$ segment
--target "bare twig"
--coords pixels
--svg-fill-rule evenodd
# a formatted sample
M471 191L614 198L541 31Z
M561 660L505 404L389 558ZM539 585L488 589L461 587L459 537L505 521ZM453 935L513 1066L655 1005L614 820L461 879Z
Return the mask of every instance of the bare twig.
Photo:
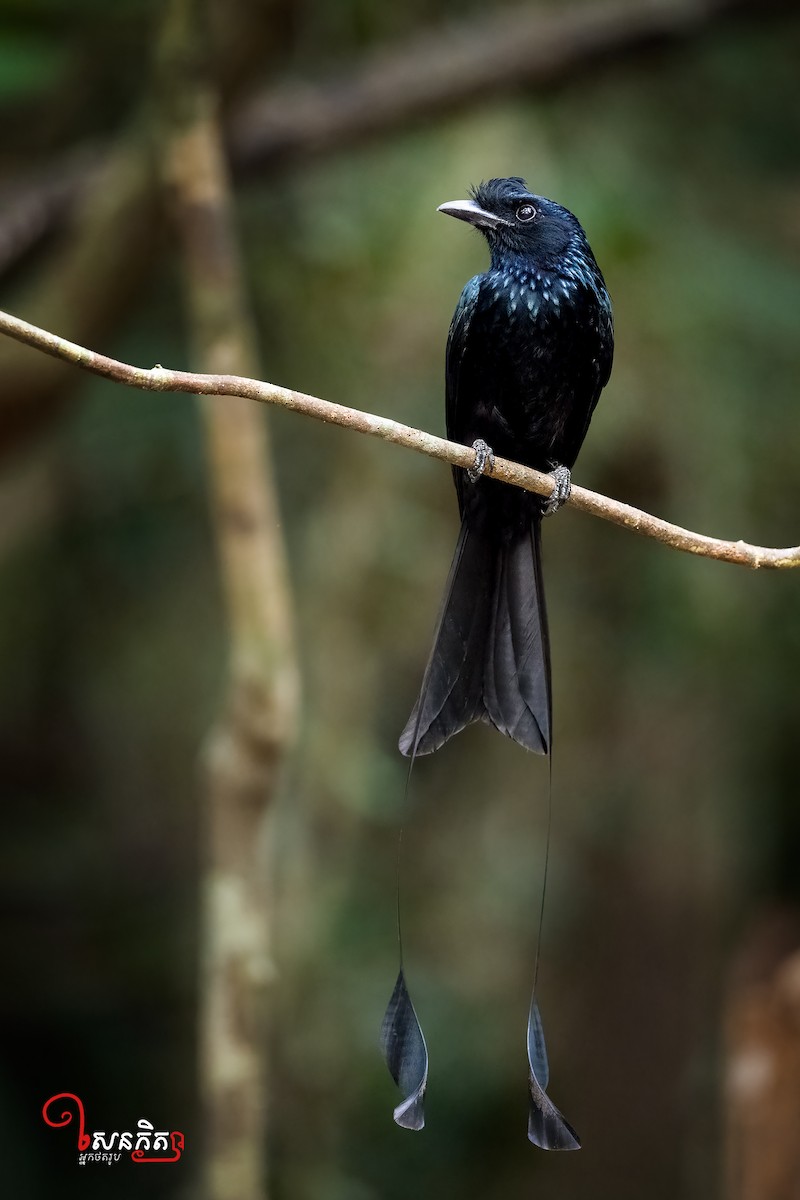
M326 422L374 436L461 467L474 466L474 450L388 419L265 382L228 374L199 374L169 370L158 365L148 370L114 360L40 329L6 313L0 311L0 330L17 340L118 383L143 390L161 392L178 392L215 396L238 396L283 407ZM705 557L754 568L790 568L800 566L800 547L776 548L755 546L743 541L729 541L691 532L633 507L578 486L574 486L568 505L666 544L672 548ZM497 456L491 473L495 478L539 495L549 495L554 485L550 476Z
M206 1200L266 1200L265 1167L269 1078L267 1022L272 967L271 944L274 903L270 882L274 863L270 819L285 754L294 732L298 683L293 644L286 564L268 450L264 411L232 394L210 397L201 405L209 468L209 487L230 633L226 697L207 741L205 758L207 802L200 1015L200 1073L206 1133ZM166 10L159 55L164 177L182 251L194 361L208 372L258 370L255 341L243 289L227 169L220 136L217 104L206 63L207 0L172 0Z

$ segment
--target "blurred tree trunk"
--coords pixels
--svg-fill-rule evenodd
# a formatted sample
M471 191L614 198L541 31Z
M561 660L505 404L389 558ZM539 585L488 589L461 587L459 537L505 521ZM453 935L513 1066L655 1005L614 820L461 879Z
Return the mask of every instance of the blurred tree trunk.
M207 442L211 499L230 628L227 698L207 745L207 857L204 892L200 1073L207 1136L206 1191L211 1200L258 1200L266 1195L264 1164L266 1137L266 993L271 977L270 813L285 752L293 737L298 687L292 641L288 582L262 408L239 398L210 397L201 404ZM253 332L244 295L227 170L222 150L216 97L210 83L204 35L208 15L205 0L171 0L162 32L160 74L164 96L164 170L183 250L194 365L205 372L258 374Z
M800 951L797 947L797 920L778 914L760 922L745 941L729 994L726 1018L725 1130L726 1134L726 1200L800 1200Z

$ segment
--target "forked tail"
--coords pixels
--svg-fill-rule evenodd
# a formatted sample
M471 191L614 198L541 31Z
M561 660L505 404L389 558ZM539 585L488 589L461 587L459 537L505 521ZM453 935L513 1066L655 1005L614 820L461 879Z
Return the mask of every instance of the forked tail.
M465 512L420 695L399 741L401 751L413 760L417 755L433 752L472 721L483 720L535 753L551 755L551 697L549 644L541 565L541 514L535 500L503 492L498 503L472 505ZM382 1026L381 1039L385 1060L404 1097L393 1113L398 1125L417 1130L424 1126L424 1098L428 1077L428 1056L425 1040L405 982L401 951L400 971ZM547 1095L549 1074L543 1029L536 998L538 949L528 1027L529 1107L528 1138L547 1151L579 1149L579 1137ZM541 938L550 829L549 819L539 928ZM398 937L400 927L398 878Z
M550 747L551 723L550 657L541 566L541 516L527 508L524 522L500 523L497 513L476 510L465 513L419 698L399 740L400 751L407 756L431 753L473 721L484 720L534 753L547 754Z

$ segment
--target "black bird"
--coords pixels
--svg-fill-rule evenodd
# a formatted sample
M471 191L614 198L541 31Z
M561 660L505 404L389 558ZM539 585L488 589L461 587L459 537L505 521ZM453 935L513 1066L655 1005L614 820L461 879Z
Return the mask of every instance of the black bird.
M529 192L523 178L492 179L473 190L473 199L442 204L438 210L476 226L487 239L491 257L489 270L466 283L450 326L446 359L446 426L449 439L476 447L476 467L470 472L453 469L462 524L437 629L420 696L401 737L400 748L405 755L430 754L472 721L484 720L534 753L548 754L551 743L550 659L541 565L541 516L557 509L569 493L569 474L585 437L594 408L610 374L613 352L613 324L610 298L583 229L573 214L557 203ZM554 493L549 502L482 475L491 452L556 476Z
M550 658L541 564L541 523L543 515L556 510L569 494L570 475L613 361L612 304L583 229L572 213L553 201L530 193L523 178L492 179L473 190L473 199L444 204L438 210L476 226L487 239L491 257L490 270L469 280L457 305L449 333L446 364L446 413L448 438L475 447L476 461L472 471L454 470L461 520L460 534L420 695L399 742L401 751L411 756L433 752L469 723L482 719L536 754L552 752ZM400 973L381 1028L386 1063L405 1097L394 1113L396 1123L411 1129L422 1129L429 1062L425 1041L406 986L401 956ZM545 1149L577 1149L579 1138L547 1096L547 1055L534 986L528 1025L529 1092L529 1139ZM547 501L483 475L493 452L555 476L554 492Z

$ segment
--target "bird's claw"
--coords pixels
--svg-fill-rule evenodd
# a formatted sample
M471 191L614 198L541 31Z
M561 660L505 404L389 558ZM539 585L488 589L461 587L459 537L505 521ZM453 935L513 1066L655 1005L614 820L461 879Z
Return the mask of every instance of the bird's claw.
M473 467L467 469L467 474L470 482L475 483L484 473L487 469L491 472L494 465L494 456L491 447L482 439L478 438L473 443L472 447L475 452L475 462Z
M553 515L569 499L571 492L571 474L569 469L562 465L554 465L552 472L554 483L553 491L547 500L543 509L544 515Z

